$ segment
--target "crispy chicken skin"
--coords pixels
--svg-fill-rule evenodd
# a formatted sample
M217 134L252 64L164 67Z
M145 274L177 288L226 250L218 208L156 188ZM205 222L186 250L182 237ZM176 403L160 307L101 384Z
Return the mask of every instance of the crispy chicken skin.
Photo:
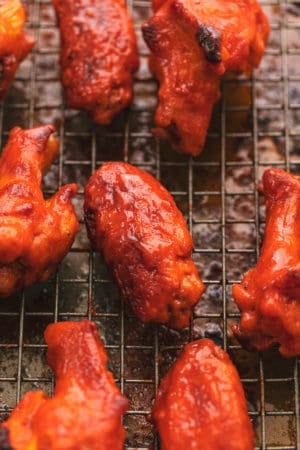
M237 372L227 353L208 339L201 339L190 343L185 346L183 351L161 382L153 408L152 415L155 424L159 432L162 450L182 450L186 448L196 450L254 450L254 435L251 423L247 413L247 405L242 385Z
M34 40L32 36L23 30L25 19L25 12L24 8L19 0L0 0L0 100L2 100L11 84L19 64L27 55L31 50L34 44Z
M159 82L158 105L155 117L157 128L153 131L161 138L167 138L176 149L195 156L200 153L204 145L213 107L220 97L220 83L222 75L228 71L239 73L258 66L264 51L269 31L269 25L266 17L256 0L152 0L154 14L142 27L144 38L151 51L150 67Z
M49 325L45 331L45 340L48 345L47 358L49 364L54 372L56 381L54 394L51 399L43 391L27 392L16 407L6 422L2 423L2 436L6 434L7 440L14 450L76 450L80 449L91 450L122 450L125 437L125 431L121 422L122 415L128 409L128 401L119 390L114 381L112 374L107 369L107 355L102 342L99 337L95 323L87 320L79 322L61 322Z
M246 272L240 284L235 284L232 291L233 297L241 311L241 319L239 324L233 327L234 334L246 348L251 349L263 350L275 343L279 343L282 356L289 357L300 355L300 206L300 178L279 169L267 169L263 175L263 186L266 209L266 222L264 238L260 256L255 267Z
M191 258L193 244L185 220L168 191L154 178L143 170L122 162L110 162L104 164L92 176L86 186L84 207L86 224L93 247L103 254L105 260L108 265L124 299L131 307L134 313L144 322L155 321L178 329L188 326L192 308L199 299L205 288L199 277L196 267Z
M136 39L132 22L125 5L125 0L52 0L56 11L60 29L61 39L61 77L67 103L71 107L85 110L97 124L109 124L115 115L130 104L133 96L133 73L138 69L138 57Z
M43 281L48 278L63 258L71 246L78 228L78 222L70 199L77 193L77 187L74 183L63 187L52 197L45 201L40 187L43 170L49 166L58 153L58 141L53 137L54 127L46 125L30 129L24 130L18 127L13 128L10 133L8 142L0 158L0 297L9 296L19 289L39 281Z

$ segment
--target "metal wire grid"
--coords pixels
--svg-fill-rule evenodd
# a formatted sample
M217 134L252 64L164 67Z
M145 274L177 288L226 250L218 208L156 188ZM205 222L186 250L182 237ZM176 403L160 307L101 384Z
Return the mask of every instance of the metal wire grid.
M43 330L48 323L59 320L79 320L85 317L95 320L108 350L111 369L122 390L130 398L130 410L124 419L128 437L126 443L128 449L159 449L158 439L148 419L158 383L186 341L204 336L211 337L229 351L243 381L256 434L256 449L281 450L300 450L299 373L299 360L284 360L273 348L262 355L246 352L231 338L230 325L239 315L230 295L231 285L240 279L244 271L254 265L259 252L264 220L262 202L255 188L265 167L276 166L299 172L300 130L298 123L300 104L300 62L299 28L300 2L265 1L264 6L273 26L270 43L260 69L249 78L245 77L223 82L223 99L216 108L205 151L196 159L174 153L166 143L159 143L150 135L156 99L156 86L147 69L147 51L140 34L140 24L152 11L147 1L130 1L129 5L135 20L141 54L141 65L135 85L135 100L129 112L123 113L109 128L94 127L83 114L66 109L63 104L59 79L58 52L59 42L53 9L49 0L27 0L28 24L38 41L33 54L22 64L13 87L0 110L1 148L6 142L8 131L15 125L28 127L42 123L55 123L61 144L60 158L44 181L44 193L49 196L62 184L77 181L80 189L74 205L82 219L83 188L89 176L103 161L123 159L150 171L169 189L185 215L195 243L194 258L207 286L207 292L195 310L190 329L179 333L158 326L141 324L119 300L118 295L99 256L90 251L83 224L72 249L53 278L45 283L29 289L0 304L0 418L4 419L26 390L42 389L51 394L53 382L44 354Z

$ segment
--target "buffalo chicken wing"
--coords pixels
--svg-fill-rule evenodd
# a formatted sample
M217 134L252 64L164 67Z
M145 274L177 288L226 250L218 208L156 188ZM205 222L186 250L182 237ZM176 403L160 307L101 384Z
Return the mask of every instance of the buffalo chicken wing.
M233 330L239 340L249 349L263 350L275 343L279 343L282 355L288 357L300 355L300 204L300 178L279 169L269 169L264 172L263 179L263 186L266 208L266 222L264 239L259 259L255 267L246 272L240 284L235 284L232 291L234 299L241 310L241 319L239 324L234 326Z
M125 0L103 0L99 1L91 0L52 0L57 14L61 37L61 77L67 103L71 107L84 110L89 113L96 123L108 124L118 112L129 105L132 99L133 75L138 66L138 59L136 39L131 19L126 9Z
M25 12L24 8L19 0L0 0L0 100L2 100L11 84L19 64L27 55L31 50L34 44L34 40L33 37L23 30L25 19Z
M204 145L213 107L219 98L221 77L226 71L241 72L258 66L264 51L269 31L269 25L267 19L256 0L201 0L153 0L154 15L143 26L143 36L151 51L150 66L159 83L159 102L155 118L157 127L154 131L160 138L168 138L175 148L195 156L200 153Z
M79 322L61 322L49 325L45 332L45 340L48 345L47 360L55 375L56 383L53 397L49 398L43 391L27 392L6 422L0 426L0 440L2 434L2 448L0 443L0 450L12 447L15 450L76 450L80 449L93 450L122 450L125 436L125 431L121 422L122 414L127 410L128 402L116 385L112 375L107 369L107 356L102 342L99 337L95 323L87 320Z
M254 450L254 435L251 423L247 413L247 405L243 389L238 374L227 353L208 339L202 339L187 344L179 357L161 382L153 408L152 416L160 436L162 450L182 450L186 448L196 450Z
M77 191L77 186L73 184L64 186L52 197L45 201L40 187L43 170L49 166L58 153L58 142L53 135L54 130L53 126L42 126L26 130L16 127L10 133L8 142L0 158L0 297L9 296L19 289L38 281L43 281L49 277L68 251L72 244L78 228L78 223L71 200Z
M89 234L94 248L103 254L105 260L109 267L125 301L129 303L135 314L144 322L153 321L163 323L175 328L182 328L188 325L193 305L199 300L204 288L195 265L191 258L193 244L184 219L171 196L163 186L147 172L122 162L110 162L102 165L89 180L85 190L85 218Z

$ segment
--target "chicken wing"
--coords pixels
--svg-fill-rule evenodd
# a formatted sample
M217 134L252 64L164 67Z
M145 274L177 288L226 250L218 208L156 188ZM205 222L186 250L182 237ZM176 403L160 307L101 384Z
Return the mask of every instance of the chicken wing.
M204 145L213 107L220 97L220 81L225 72L242 72L258 66L264 51L269 31L269 25L266 17L256 0L153 0L154 15L143 26L143 36L151 51L150 66L159 83L159 102L155 117L157 127L154 131L158 137L169 139L172 145L177 149L195 156L200 153Z
M242 385L237 372L227 353L208 339L202 339L187 344L179 357L163 379L159 387L152 413L153 419L159 432L162 450L181 450L185 448L196 450L254 450L254 435L251 423L247 413L247 405Z
M54 394L51 399L42 391L27 392L8 419L1 425L0 430L4 444L11 445L14 450L76 450L80 449L91 450L122 450L125 436L125 431L121 423L122 415L128 408L128 401L119 390L115 383L112 375L107 369L107 355L102 342L99 337L95 323L87 320L79 322L61 322L49 325L45 331L45 340L48 345L47 358L49 364L55 374L56 382Z
M133 73L138 69L138 57L136 39L131 19L126 9L125 0L104 0L97 2L93 0L52 0L56 11L60 29L61 39L61 77L67 103L71 107L84 110L89 113L96 123L105 124L110 123L115 115L130 104L133 94Z
M242 312L240 323L232 328L234 333L244 346L249 349L263 350L275 343L279 343L279 349L283 356L289 357L300 355L300 233L299 229L300 217L300 178L279 169L267 169L263 175L263 186L266 208L266 222L264 239L257 265L245 274L240 284L234 284L232 291L233 297Z
M75 184L64 185L51 199L44 200L40 185L41 184L42 170L49 166L58 153L58 141L53 137L54 128L50 126L41 126L26 130L16 127L10 133L8 142L0 158L0 297L9 296L19 289L38 281L42 281L48 278L65 255L71 246L78 228L78 223L71 200L78 190Z
M110 162L102 165L89 180L85 190L85 219L90 239L94 248L103 254L105 260L109 267L125 301L129 303L135 314L144 322L154 321L166 324L174 328L182 328L188 325L193 305L199 300L204 288L191 257L193 244L184 219L170 194L158 181L145 171L121 162Z
M34 38L29 34L23 30L25 19L25 12L24 8L19 0L0 0L0 100L2 100L11 84L19 64L27 55L31 50L34 44Z

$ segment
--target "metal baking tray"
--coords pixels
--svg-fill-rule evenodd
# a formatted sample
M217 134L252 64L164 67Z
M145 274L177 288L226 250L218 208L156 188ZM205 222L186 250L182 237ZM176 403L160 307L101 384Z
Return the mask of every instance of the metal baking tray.
M108 127L94 126L84 113L68 109L64 105L59 77L59 36L53 8L49 0L27 0L28 27L36 37L35 51L21 64L14 83L0 109L0 143L2 148L12 127L18 125L25 128L40 124L54 123L60 140L60 156L43 180L45 196L51 195L63 183L78 182L80 190L74 202L81 221L81 228L73 246L56 273L49 281L32 287L0 303L0 419L4 420L26 390L43 389L51 395L53 384L52 374L46 363L43 332L48 323L59 320L78 320L88 317L95 321L105 342L110 360L110 367L120 387L130 400L130 409L123 420L127 430L126 449L159 449L159 442L150 420L150 413L157 386L185 342L205 336L211 338L228 351L240 374L245 390L256 436L256 450L300 450L299 359L283 359L275 348L262 354L246 352L232 337L230 325L238 319L238 311L231 297L231 285L240 279L245 270L253 266L258 255L264 228L264 210L263 201L256 189L265 168L274 165L300 174L300 1L266 0L261 2L272 26L269 44L260 68L247 76L223 80L221 101L216 105L205 149L199 157L195 158L175 153L167 143L157 141L151 133L157 96L157 86L148 69L146 48L141 36L140 25L151 13L150 1L128 0L128 6L134 18L141 57L140 68L136 76L134 101L130 109L122 114ZM171 192L187 220L195 245L193 257L207 286L207 291L195 309L190 328L178 333L158 325L144 325L120 302L117 291L110 278L100 257L91 251L82 219L83 188L90 175L102 162L109 160L125 160L154 174Z

